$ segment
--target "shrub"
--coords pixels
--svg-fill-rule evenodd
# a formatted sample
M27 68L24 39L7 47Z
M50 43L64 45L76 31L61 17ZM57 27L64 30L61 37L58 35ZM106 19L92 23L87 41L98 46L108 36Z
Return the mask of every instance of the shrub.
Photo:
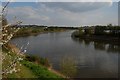
M76 64L77 66L75 59L72 57L67 56L63 57L62 61L60 63L61 72L65 75L72 78L73 77L76 75L77 71Z
M50 67L50 64L47 58L43 58L36 56L30 55L26 55L25 59L28 61L33 62L35 62L39 64L43 65L47 67Z

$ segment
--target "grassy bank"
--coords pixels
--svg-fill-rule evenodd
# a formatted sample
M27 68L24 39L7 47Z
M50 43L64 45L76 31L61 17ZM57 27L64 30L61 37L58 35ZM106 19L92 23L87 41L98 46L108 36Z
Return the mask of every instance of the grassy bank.
M25 78L29 78L29 77L33 78L38 77L34 75L33 72L31 72L28 68L23 65L18 61L16 63L16 70L18 70L18 72L12 72L14 73L10 72L10 73L5 72L8 74L3 74L2 77L5 78L23 78L21 77ZM3 62L2 65L2 70L4 73L5 69L8 69L8 72L13 69L13 68L14 67L10 68L11 64L11 62L13 62L16 56L18 56L17 54L12 52L10 49L6 49L5 47L2 47L3 53L2 54L4 57L3 61L1 62ZM19 54L20 58L21 56Z
M57 78L59 80L63 80L61 77L49 71L46 67L36 64L35 64L32 62L27 61L23 60L22 63L22 64L28 68L39 78L44 78L42 79L47 78Z
M41 27L24 27L20 29L14 36L14 37L18 37L29 36L34 35L34 36L39 34L42 33L55 32L60 32L68 30L66 29L55 27L56 28L52 27L47 27L49 28Z
M3 53L2 54L2 56L3 60L1 61L3 62L2 65L2 73L3 71L2 76L4 78L42 78L42 80L43 80L44 77L45 80L49 78L53 79L54 78L58 80L63 80L63 77L66 78L58 72L57 71L53 71L51 68L51 66L48 60L45 58L38 57L30 55L26 55L23 53L21 53L19 49L15 46L11 44L8 43L2 46ZM59 32L67 30L65 29L59 28L55 27L57 28L53 28L37 27L22 27L24 28L20 28L18 32L14 34L14 37L12 38L26 36L37 35L41 33L52 32Z
M17 53L16 54L17 50L12 44L12 47L7 45L8 46L4 46L2 47L3 53L4 54L2 54L4 58L3 61L2 66L2 70L4 73L7 68L9 70L7 71L12 71L14 68L14 71L12 72L10 72L6 74L3 73L2 77L5 78L39 78L41 79L42 77L42 80L45 80L49 78L50 79L64 80L63 77L57 74L52 72L53 71L48 70L48 68L45 64L45 60L47 59L41 59L39 60L44 60L38 63L37 64L35 59L35 61L31 61L27 59L29 58L26 59L26 55L22 55ZM11 67L10 69L11 63L12 61L13 63L16 57L18 57L22 59L22 60L19 61L18 59L15 63L15 67Z

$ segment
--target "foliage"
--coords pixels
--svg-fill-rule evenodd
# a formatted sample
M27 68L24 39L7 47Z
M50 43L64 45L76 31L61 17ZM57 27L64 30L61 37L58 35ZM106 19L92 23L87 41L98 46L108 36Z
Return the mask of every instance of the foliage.
M74 31L71 36L74 37L78 37L82 35L78 33L80 32L78 31Z
M52 32L56 32L65 31L66 29L55 27L57 28L51 27L40 27L42 26L36 27L27 25L23 27L22 25L18 26L21 27L19 31L16 33L14 37L25 36L37 35L41 33Z
M74 59L71 57L64 57L60 63L61 71L65 76L66 74L66 76L71 78L74 77L77 72L76 64L75 59Z
M28 56L30 57L29 59L27 55L27 60L23 55L23 60L18 60L17 58L17 62L15 62L13 67L9 66L12 64L10 63L13 63L16 57L21 58L21 55L17 55L16 53L10 51L10 49L8 49L4 48L5 47L5 45L2 50L3 50L3 53L4 57L2 67L3 67L3 71L4 73L7 68L7 72L6 73L8 74L5 74L1 75L5 78L40 78L40 79L42 78L46 80L46 78L49 78L53 80L52 78L57 78L57 80L63 80L62 77L58 76L57 74L53 73L46 68L48 67L43 66L46 64L46 60L42 58L41 59L37 57L32 56ZM40 63L41 64L35 64L37 63L33 61L36 61L37 59L38 61L41 60ZM31 61L28 61L29 60ZM41 65L42 64L44 65ZM12 68L9 68L10 67Z
M5 46L3 46L2 49L3 53L2 54L3 58L2 56L2 63L3 61L2 66L2 77L5 78L22 78L20 77L27 78L35 78L35 75L26 67L22 65L21 66L20 60L21 58L22 60L21 55L16 55L18 54L14 53L9 49L5 48Z
M120 38L120 26L114 26L111 24L110 24L106 26L97 25L95 26L89 26L85 27L87 26L83 27L82 27L78 29L80 31L75 31L72 35L75 37L80 37L83 36L81 37L86 36L95 36L93 35L100 36L104 36L108 37L106 36L111 37L115 37Z
M21 56L21 52L22 46L21 49L18 51L14 50L13 48L9 49L7 45L8 45L9 41L14 37L16 33L22 35L22 34L26 35L26 34L28 35L32 33L32 34L35 33L43 32L44 30L45 29L31 28L32 29L24 28L20 27L21 21L18 21L13 24L8 23L7 18L6 18L4 13L9 2L4 6L2 11L2 15L0 15L0 20L1 18L0 22L2 22L2 30L1 28L2 34L1 33L0 37L1 42L0 43L2 47L3 51L3 52L0 56L2 56L2 76L5 78L23 78L21 77L26 78L26 77L29 78L35 78L37 76L40 78L62 78L56 74L53 73L48 70L44 67L36 64L32 62L26 61L21 61L24 59L23 56L22 54ZM48 61L47 59L39 58L41 59L36 58L32 57L34 58L29 57L33 60L37 61L41 64L47 66L49 66ZM25 65L26 66L21 65L20 61ZM33 72L34 74L34 75L32 74ZM0 66L1 68L1 64Z
M50 67L50 64L47 58L44 58L36 56L30 55L26 55L25 58L27 61L35 62L39 64L43 65L47 67Z
M37 34L43 32L45 30L43 28L39 28L29 27L22 27L15 35L15 37L20 36L25 36Z

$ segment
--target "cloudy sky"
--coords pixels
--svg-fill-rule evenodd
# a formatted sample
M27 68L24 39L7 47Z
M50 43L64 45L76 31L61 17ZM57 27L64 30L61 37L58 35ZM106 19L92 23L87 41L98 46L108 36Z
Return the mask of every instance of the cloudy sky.
M118 4L117 2L113 2L110 0L105 0L108 2L11 2L8 7L7 12L7 17L9 21L10 22L14 22L16 19L14 18L16 15L17 19L18 20L24 21L23 22L23 24L33 24L48 25L52 25L69 26L73 26L90 25L106 25L110 23L114 24L118 24ZM92 0L90 1L94 1L96 0ZM117 1L119 0L115 0L113 1ZM5 3L1 4L4 5ZM51 0L47 0L49 1Z

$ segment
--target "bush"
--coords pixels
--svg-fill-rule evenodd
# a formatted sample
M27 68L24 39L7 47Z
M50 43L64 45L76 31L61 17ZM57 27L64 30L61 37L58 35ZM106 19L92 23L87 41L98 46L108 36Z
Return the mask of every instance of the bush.
M72 78L75 77L75 76L77 72L77 67L76 66L77 64L74 58L69 56L65 56L65 58L64 56L60 63L60 68L62 69L60 69L63 74L67 76Z
M47 67L50 67L50 64L47 58L43 58L36 56L30 55L26 55L25 59L28 61L33 62L35 62L39 64L43 65Z

